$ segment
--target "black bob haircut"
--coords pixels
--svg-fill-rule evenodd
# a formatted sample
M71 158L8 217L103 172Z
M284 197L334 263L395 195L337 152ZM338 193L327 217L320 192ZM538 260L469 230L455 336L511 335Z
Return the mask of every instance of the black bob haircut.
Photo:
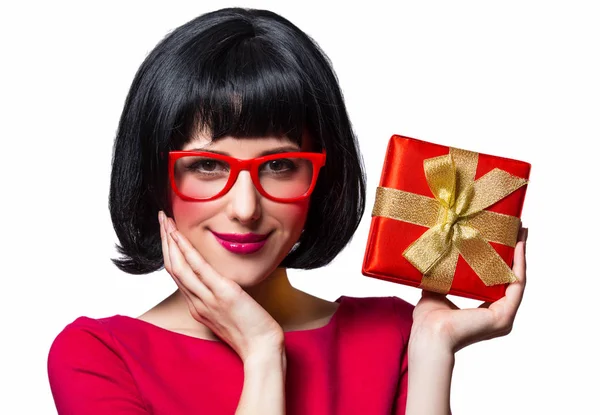
M326 55L310 37L286 19L271 11L240 8L226 8L201 15L169 33L148 55L136 73L125 102L114 144L109 199L109 208L114 228L121 245L115 245L122 258L111 260L119 269L130 274L146 274L164 267L158 219L159 209L172 216L168 200L169 188L167 158L160 154L180 149L191 140L195 128L207 128L214 141L229 135L238 138L271 136L286 137L300 145L304 130L312 137L315 151L327 150L327 158L311 198L304 230L294 247L279 265L286 268L313 269L330 263L351 239L359 224L365 209L366 178L357 140L351 126L337 78Z

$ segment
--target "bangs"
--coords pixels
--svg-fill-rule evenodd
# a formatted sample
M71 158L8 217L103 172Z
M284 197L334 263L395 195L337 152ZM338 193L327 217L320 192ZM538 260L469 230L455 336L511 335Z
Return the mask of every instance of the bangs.
M178 118L177 138L174 137L174 145L180 148L193 139L195 131L205 132L215 141L227 136L240 137L286 137L301 147L304 128L311 124L307 118L307 107L314 105L314 101L307 102L306 85L303 74L296 69L298 65L286 65L286 60L255 37L225 41L218 50L196 60L197 65L190 75L188 97Z

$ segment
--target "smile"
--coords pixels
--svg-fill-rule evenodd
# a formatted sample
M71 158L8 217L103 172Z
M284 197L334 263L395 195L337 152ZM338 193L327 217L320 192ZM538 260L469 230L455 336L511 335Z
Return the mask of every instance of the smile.
M265 244L269 235L269 234L262 235L254 234L222 234L211 231L219 243L226 249L231 252L238 254L250 254L256 252L262 248Z

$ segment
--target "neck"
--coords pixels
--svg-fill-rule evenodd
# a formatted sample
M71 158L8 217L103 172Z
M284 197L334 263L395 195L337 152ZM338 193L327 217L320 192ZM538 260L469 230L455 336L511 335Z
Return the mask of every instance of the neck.
M310 307L307 307L308 301L313 299L313 297L305 293L294 288L289 281L286 268L276 268L270 275L258 284L250 287L245 287L244 290L259 304L283 327L295 324L305 316L307 311L310 311Z

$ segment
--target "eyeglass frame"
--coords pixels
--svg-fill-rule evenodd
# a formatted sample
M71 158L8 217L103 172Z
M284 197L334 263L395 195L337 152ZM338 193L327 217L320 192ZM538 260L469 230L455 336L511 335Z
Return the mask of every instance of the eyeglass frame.
M231 189L236 181L241 171L249 171L253 184L260 194L265 197L276 202L285 203L290 203L303 200L311 195L315 187L321 168L325 165L326 157L326 152L324 148L321 153L309 152L289 152L279 153L248 159L240 159L225 155L209 152L180 150L182 151L169 151L169 175L171 186L177 196L186 201L196 201L203 202L217 199L228 193ZM175 164L177 160L186 156L202 156L224 161L228 163L231 169L227 182L222 190L215 195L207 198L195 198L182 194L177 187L175 179ZM281 158L303 158L312 161L313 173L312 181L308 189L303 195L292 198L278 198L271 195L265 191L260 183L259 173L258 169L262 163Z

